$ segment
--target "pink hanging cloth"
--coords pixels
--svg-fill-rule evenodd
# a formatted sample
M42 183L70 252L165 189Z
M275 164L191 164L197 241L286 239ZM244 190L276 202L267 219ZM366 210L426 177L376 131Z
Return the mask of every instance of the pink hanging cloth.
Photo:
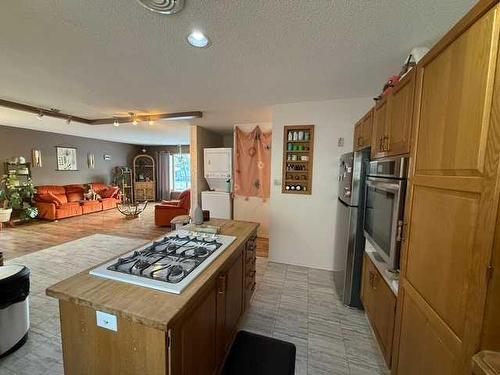
M270 194L271 154L271 149L272 131L264 133L258 126L255 129L247 133L236 127L235 148L235 171L234 192L236 196L269 198Z

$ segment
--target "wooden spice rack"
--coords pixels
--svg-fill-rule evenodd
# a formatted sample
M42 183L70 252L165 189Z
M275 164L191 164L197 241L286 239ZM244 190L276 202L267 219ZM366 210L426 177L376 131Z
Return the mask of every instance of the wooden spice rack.
M314 125L297 125L295 126L284 126L283 150L282 183L282 193L291 194L303 194L310 195L312 191L312 178L313 162L314 140Z

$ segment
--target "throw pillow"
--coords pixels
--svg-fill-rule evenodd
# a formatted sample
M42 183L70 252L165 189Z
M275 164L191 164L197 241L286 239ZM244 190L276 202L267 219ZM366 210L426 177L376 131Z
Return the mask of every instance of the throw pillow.
M63 203L55 194L48 192L50 193L42 194L37 196L37 201L47 203L53 203L57 206L61 206Z
M118 187L109 187L101 193L101 197L104 198L111 198L115 196L118 193L119 189Z

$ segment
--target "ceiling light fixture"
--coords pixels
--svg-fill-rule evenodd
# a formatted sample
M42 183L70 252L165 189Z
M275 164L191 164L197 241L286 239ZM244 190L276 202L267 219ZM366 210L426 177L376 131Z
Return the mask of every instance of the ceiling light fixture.
M129 112L130 117L132 120L132 124L134 125L138 125L138 121L136 115L135 116L134 112Z
M201 48L206 48L210 46L210 39L201 32L196 30L192 32L187 36L187 40L190 45L194 47Z
M119 120L115 118L113 124L114 127L119 127L120 125L119 121L117 121Z

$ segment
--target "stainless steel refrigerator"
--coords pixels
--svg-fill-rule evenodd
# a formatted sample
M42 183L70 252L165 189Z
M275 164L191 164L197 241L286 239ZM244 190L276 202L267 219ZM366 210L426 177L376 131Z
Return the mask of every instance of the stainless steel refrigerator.
M363 230L364 202L366 173L368 166L370 154L369 148L361 151L342 155L340 159L339 184L336 221L336 231L334 254L334 281L337 292L345 305L358 308L363 308L360 297L363 255L365 246Z

